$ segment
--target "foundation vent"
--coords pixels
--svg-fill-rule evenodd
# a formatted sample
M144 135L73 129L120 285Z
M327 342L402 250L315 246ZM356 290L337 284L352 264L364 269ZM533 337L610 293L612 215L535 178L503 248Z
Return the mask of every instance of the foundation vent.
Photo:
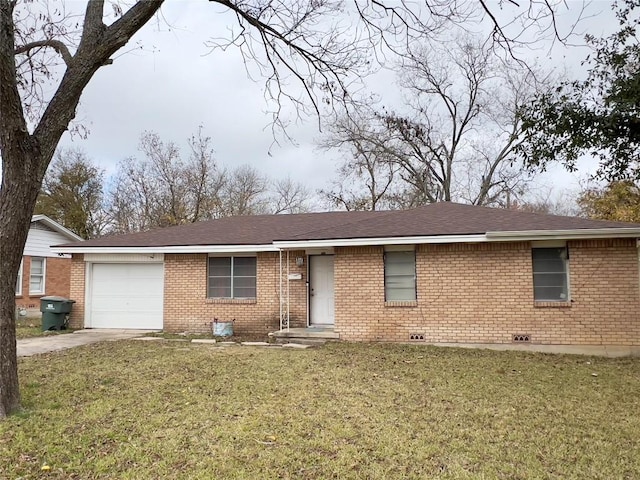
M527 334L513 334L512 337L512 342L517 343L530 343L531 341L531 335Z
M424 334L416 333L413 333L409 334L409 340L412 341L425 341L425 336Z

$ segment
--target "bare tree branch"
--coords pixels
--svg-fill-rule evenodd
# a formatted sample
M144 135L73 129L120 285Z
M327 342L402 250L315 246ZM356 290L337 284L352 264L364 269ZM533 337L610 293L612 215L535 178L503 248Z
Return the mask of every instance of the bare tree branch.
M72 56L68 48L62 41L53 39L49 39L45 40L35 41L18 47L14 50L14 54L18 55L29 52L34 49L44 47L49 47L54 49L63 59L66 65L69 66L72 60Z

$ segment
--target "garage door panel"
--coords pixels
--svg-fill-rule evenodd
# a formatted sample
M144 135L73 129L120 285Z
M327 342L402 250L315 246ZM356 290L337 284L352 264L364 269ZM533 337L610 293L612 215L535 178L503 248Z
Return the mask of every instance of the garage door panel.
M94 328L124 328L147 329L163 329L163 264L93 264L92 277L90 326Z
M131 298L133 294L138 297L144 296L163 297L160 293L162 290L162 281L155 281L147 280L135 281L131 279L113 279L112 283L102 284L94 284L94 298L112 298L116 297L123 298ZM132 285L135 289L134 293L131 291Z

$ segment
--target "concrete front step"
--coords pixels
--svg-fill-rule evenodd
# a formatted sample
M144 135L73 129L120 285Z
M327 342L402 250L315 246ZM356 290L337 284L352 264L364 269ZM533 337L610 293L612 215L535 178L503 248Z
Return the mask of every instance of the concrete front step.
M283 345L284 346L288 344L298 344L308 346L320 346L325 344L329 340L318 338L301 338L297 337L279 338L275 337L275 343L279 345Z
M288 330L282 330L270 333L269 336L278 339L314 339L335 340L339 340L340 335L331 328L292 328Z

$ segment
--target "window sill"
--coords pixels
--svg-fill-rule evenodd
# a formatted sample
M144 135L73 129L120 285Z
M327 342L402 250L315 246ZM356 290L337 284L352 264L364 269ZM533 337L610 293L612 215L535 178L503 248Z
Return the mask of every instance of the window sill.
M568 308L572 307L572 301L534 301L534 308Z
M418 306L417 301L386 301L384 304L385 307L416 307Z
M257 300L254 298L207 298L206 301L207 304L256 304Z

